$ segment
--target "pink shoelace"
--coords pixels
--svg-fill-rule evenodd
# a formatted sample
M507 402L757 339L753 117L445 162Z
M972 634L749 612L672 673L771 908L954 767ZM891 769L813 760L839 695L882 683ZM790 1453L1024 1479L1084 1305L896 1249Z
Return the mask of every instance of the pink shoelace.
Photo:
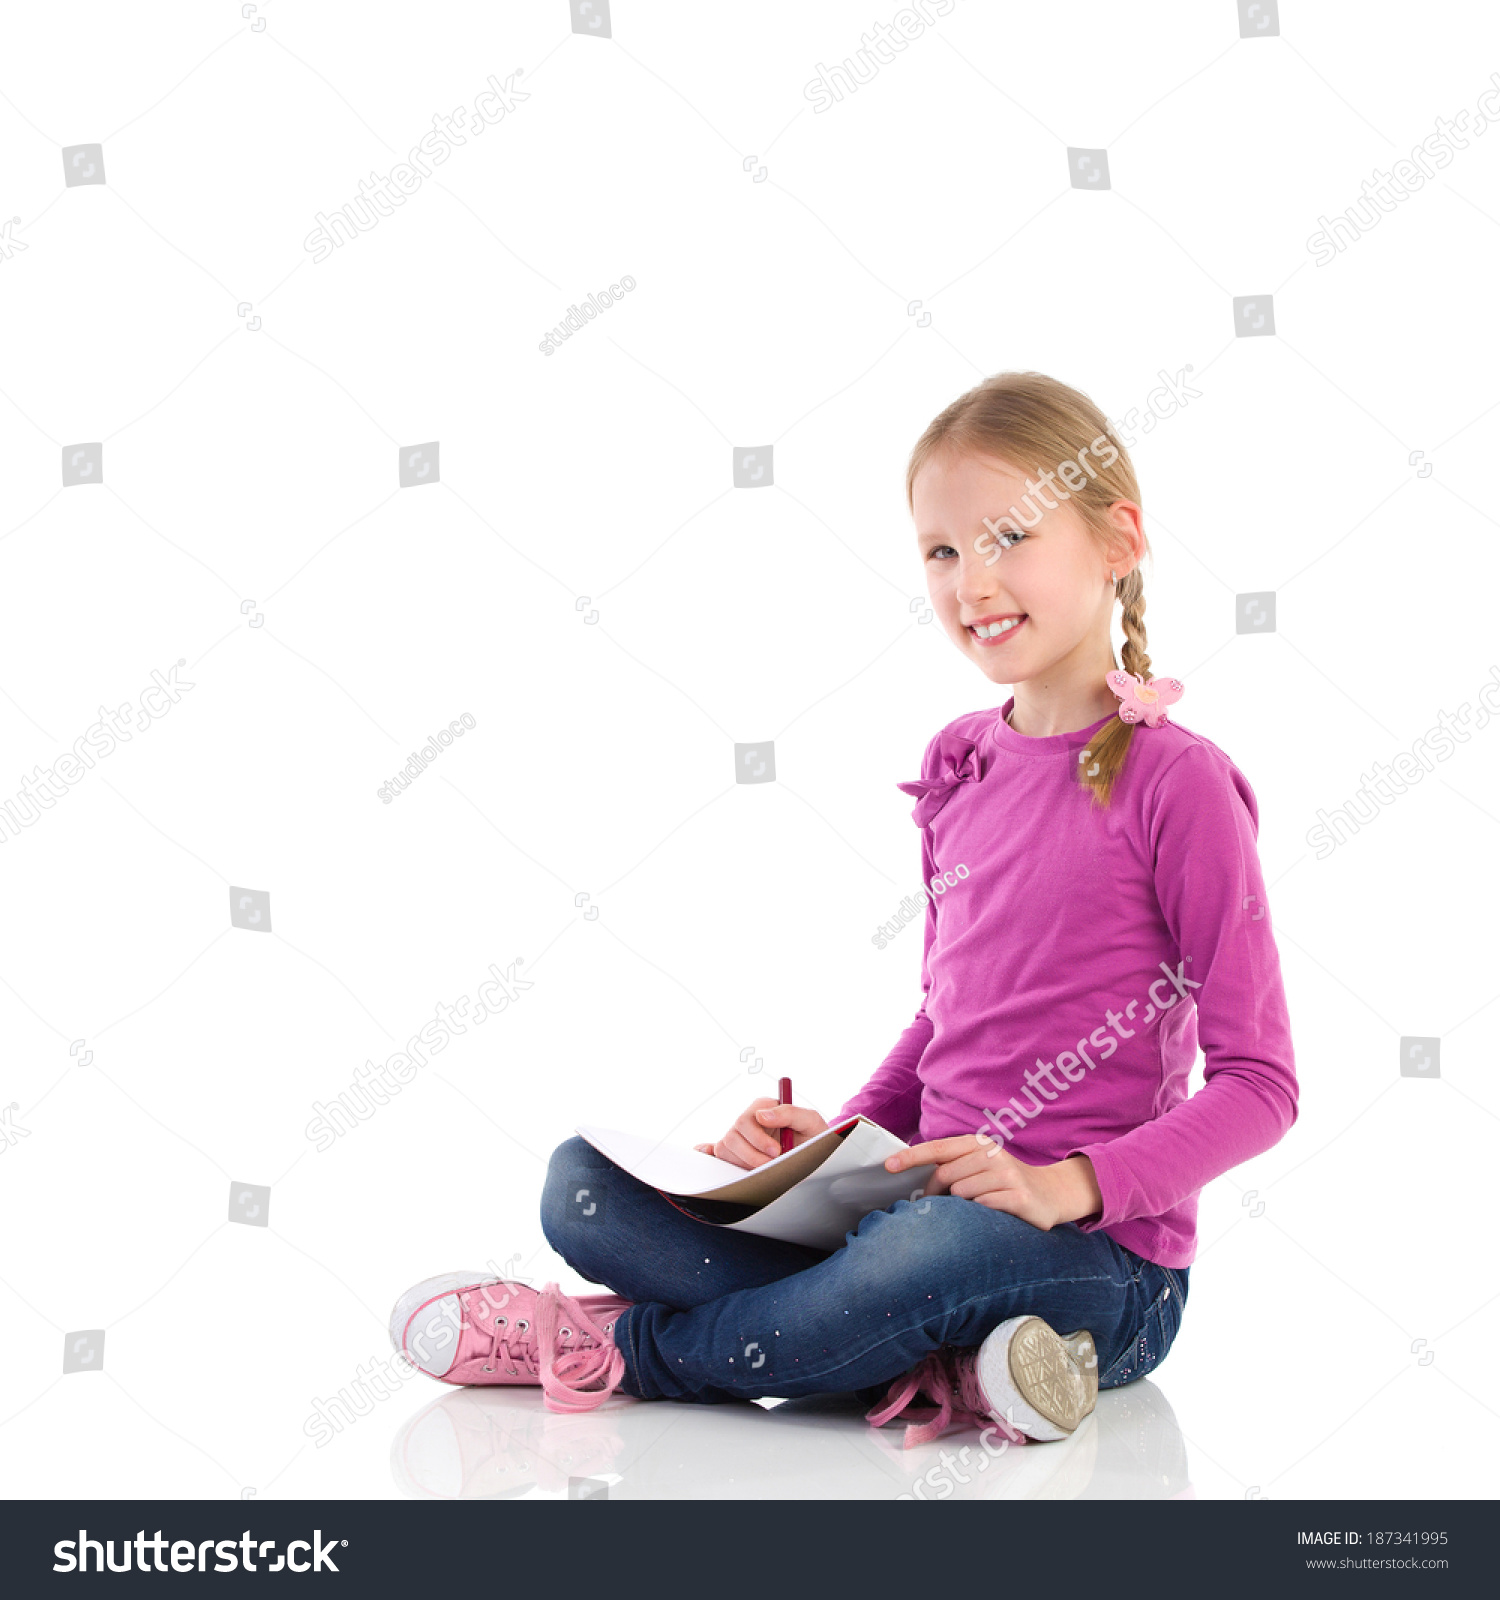
M576 1299L564 1295L555 1281L544 1286L537 1299L537 1344L539 1353L546 1358L541 1367L541 1381L548 1406L557 1412L584 1412L593 1410L612 1395L624 1375L625 1363L611 1336Z
M866 1413L866 1420L877 1428L901 1414L909 1418L902 1447L908 1449L931 1442L952 1427L996 1428L1009 1443L1026 1444L1028 1438L1007 1421L995 1418L977 1381L977 1350L943 1348L930 1354L916 1367L893 1382L884 1401ZM937 1402L936 1407L920 1407L913 1403L922 1391Z
M465 1352L468 1359L482 1358L483 1371L500 1370L518 1378L523 1372L540 1383L549 1409L559 1412L592 1411L613 1394L625 1372L625 1361L600 1321L612 1322L630 1302L612 1297L596 1297L597 1303L587 1309L579 1300L564 1294L556 1282L550 1282L536 1295L534 1326L524 1318L486 1317L479 1323L487 1341Z

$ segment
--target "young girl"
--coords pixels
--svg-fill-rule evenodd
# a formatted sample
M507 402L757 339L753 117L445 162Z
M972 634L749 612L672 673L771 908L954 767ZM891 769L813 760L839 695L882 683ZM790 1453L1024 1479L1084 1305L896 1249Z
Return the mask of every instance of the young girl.
M576 1271L613 1292L575 1297L470 1271L428 1280L405 1293L392 1314L392 1342L428 1374L453 1384L539 1383L551 1410L589 1410L613 1394L708 1403L855 1390L876 1426L905 1411L916 1445L956 1424L992 1428L1012 1442L1066 1438L1107 1390L1152 1372L1173 1344L1187 1297L1199 1192L1208 1181L1276 1144L1296 1118L1298 1094L1288 1016L1257 849L1258 807L1249 783L1218 745L1165 717L1184 685L1150 675L1141 562L1148 551L1135 472L1101 412L1083 394L1039 373L1000 373L960 397L929 424L910 457L906 488L934 612L957 649L991 682L1015 687L1005 706L959 716L930 741L913 794L928 883L920 1009L872 1078L837 1114L863 1113L914 1146L888 1163L893 1171L937 1163L925 1187L862 1220L831 1253L717 1228L688 1214L575 1136L555 1150L541 1203L544 1236ZM783 1126L800 1143L828 1126L815 1110L759 1099L708 1152L750 1169L776 1156ZM1201 1040L1205 1083L1191 1098L1185 1088ZM1115 601L1124 635L1122 672L1110 646Z

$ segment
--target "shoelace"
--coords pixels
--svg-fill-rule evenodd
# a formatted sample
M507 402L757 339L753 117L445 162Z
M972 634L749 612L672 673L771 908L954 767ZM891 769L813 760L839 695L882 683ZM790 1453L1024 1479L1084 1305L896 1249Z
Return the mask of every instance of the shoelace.
M590 1411L613 1393L625 1371L624 1358L605 1329L599 1326L577 1300L562 1293L557 1282L550 1282L537 1294L534 1326L527 1317L488 1316L496 1304L486 1284L476 1292L484 1303L484 1313L476 1319L489 1333L490 1345L481 1367L487 1372L499 1370L512 1377L527 1376L540 1382L551 1409L561 1412Z
M528 1318L495 1314L496 1307L508 1304L512 1298L507 1287L502 1298L497 1300L492 1294L495 1284L482 1284L465 1300L464 1309L475 1325L485 1329L491 1339L488 1350L474 1353L484 1355L482 1369L486 1372L500 1370L513 1377L527 1376L537 1378L539 1371L536 1333Z
M574 1298L564 1295L555 1281L547 1284L538 1295L536 1340L542 1388L552 1410L563 1412L579 1412L593 1410L614 1392L625 1372L624 1357L607 1334Z
M932 1442L952 1426L995 1428L1011 1443L1026 1444L1028 1438L1006 1420L996 1418L988 1409L978 1383L975 1352L942 1350L930 1353L919 1365L892 1383L885 1400L865 1414L868 1422L877 1428L900 1414L909 1417L902 1447L907 1449ZM934 1408L914 1405L917 1394L924 1392L938 1403Z

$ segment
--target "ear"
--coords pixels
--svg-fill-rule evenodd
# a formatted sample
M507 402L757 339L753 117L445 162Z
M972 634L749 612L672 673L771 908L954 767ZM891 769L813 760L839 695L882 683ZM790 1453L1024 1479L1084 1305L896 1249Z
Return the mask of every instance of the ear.
M1142 525L1143 515L1141 507L1135 502L1121 499L1116 501L1110 506L1107 517L1113 531L1106 549L1106 570L1113 569L1118 579L1123 579L1143 561L1146 551L1146 543Z

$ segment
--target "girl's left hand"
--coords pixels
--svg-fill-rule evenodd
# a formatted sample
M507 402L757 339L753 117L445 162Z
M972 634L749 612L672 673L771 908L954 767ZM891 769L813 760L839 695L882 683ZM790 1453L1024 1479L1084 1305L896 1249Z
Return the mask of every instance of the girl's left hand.
M1015 1215L1046 1232L1059 1223L1089 1216L1102 1209L1102 1199L1090 1160L1081 1154L1049 1165L1032 1166L1018 1160L989 1136L982 1133L929 1140L890 1157L884 1165L893 1172L936 1162L938 1166L923 1191L924 1195L948 1193Z

